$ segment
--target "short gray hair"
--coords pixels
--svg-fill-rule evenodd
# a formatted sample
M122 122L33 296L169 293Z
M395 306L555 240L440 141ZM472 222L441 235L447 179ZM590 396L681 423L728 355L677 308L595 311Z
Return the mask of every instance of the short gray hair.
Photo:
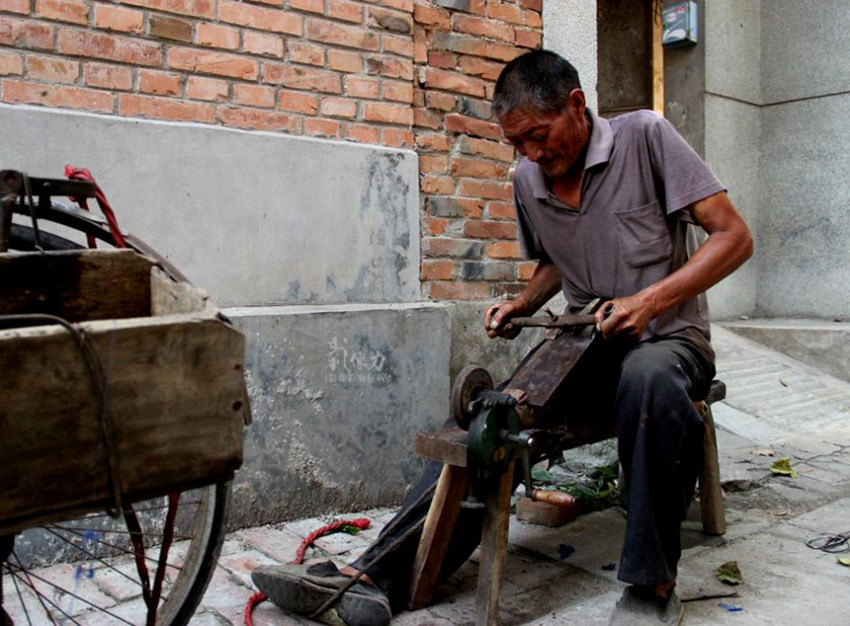
M561 56L547 50L535 50L524 54L509 62L503 69L497 81L492 102L492 109L497 117L501 117L516 109L532 110L544 113L562 110L571 91L581 87L578 73L574 66Z

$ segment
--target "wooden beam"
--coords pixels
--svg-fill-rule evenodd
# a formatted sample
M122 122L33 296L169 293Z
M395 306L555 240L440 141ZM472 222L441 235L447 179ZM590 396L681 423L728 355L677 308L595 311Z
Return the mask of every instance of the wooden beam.
M652 102L653 110L660 115L664 116L664 103L665 99L664 88L664 52L662 42L662 37L663 23L662 16L663 0L652 0L651 14L652 48L651 61L652 59Z

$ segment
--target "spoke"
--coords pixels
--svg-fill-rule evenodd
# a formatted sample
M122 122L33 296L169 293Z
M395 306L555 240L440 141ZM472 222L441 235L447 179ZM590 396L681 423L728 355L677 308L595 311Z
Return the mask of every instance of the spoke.
M108 513L104 512L105 513L91 513L80 519L93 519L107 517L115 518ZM162 510L167 508L167 504L165 505L155 506L151 506L139 509L136 512L143 511ZM180 504L179 506L186 506L194 504L201 504L203 500L189 500Z
M13 575L9 565L7 563L6 567L9 572L9 576L11 579L13 584L21 606L23 610L25 617L29 626L32 626L32 622L30 618L29 614L24 598L21 593L18 583L17 578Z
M103 534L128 534L128 530L105 530L98 528L72 527L62 526L53 524L53 525L43 527L48 530L53 529L57 529L70 532L79 531L91 531ZM146 537L164 537L163 533L143 532L139 534ZM174 539L187 540L193 537L189 535L174 535Z
M12 555L17 563L19 570L24 573L25 579L21 581L33 590L37 599L41 605L46 615L55 626L56 622L44 602L45 598L35 589L35 586L30 579L30 574L22 565L20 560L17 556L13 549ZM7 567L11 575L15 577L15 574L11 568L11 563L7 561Z
M32 577L59 591L79 600L97 610L102 612L131 626L134 626L133 623L126 620L104 608L100 607L80 596L32 572L28 572L28 576ZM44 599L52 605L65 616L76 624L79 623L55 604L48 598L44 595ZM32 589L40 596L42 595L32 585Z
M116 572L122 576L135 583L141 585L141 583L137 580L113 566L100 557L81 546L75 544L65 537L48 528L47 529L50 533L62 540L68 543L88 556L96 560L108 568Z
M136 551L105 541L100 540L97 542L126 554L135 556L137 555ZM170 568L181 571L183 567L168 563L167 563L165 565ZM144 554L144 559L158 564L157 560ZM75 535L84 537L83 533L76 533L70 529L65 530ZM78 549L83 550L74 544L73 544ZM56 532L52 534L56 534L59 536ZM67 542L67 538L64 538Z

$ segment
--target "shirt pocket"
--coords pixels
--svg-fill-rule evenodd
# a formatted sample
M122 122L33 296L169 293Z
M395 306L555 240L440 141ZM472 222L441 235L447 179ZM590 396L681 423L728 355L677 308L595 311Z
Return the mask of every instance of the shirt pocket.
M614 212L617 218L617 235L623 257L627 264L633 267L641 267L653 264L668 259L672 256L672 242L667 223L663 216L659 200L634 208Z

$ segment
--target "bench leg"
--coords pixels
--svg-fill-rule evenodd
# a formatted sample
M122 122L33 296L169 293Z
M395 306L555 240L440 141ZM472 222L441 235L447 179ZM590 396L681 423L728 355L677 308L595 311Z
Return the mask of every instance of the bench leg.
M468 477L466 468L444 464L423 529L414 565L410 599L410 609L420 609L429 603L437 583L438 579L458 515L461 501L468 491Z
M703 418L705 428L704 443L704 456L703 467L699 477L700 500L703 530L706 534L720 535L725 534L726 526L723 504L723 495L720 480L716 436L712 413L709 405L701 402L700 413Z
M510 501L513 490L513 482L515 461L511 461L507 471L498 478L494 492L487 495L485 506L485 515L482 536L476 603L476 626L499 626L499 597L502 586L507 549L510 508Z

